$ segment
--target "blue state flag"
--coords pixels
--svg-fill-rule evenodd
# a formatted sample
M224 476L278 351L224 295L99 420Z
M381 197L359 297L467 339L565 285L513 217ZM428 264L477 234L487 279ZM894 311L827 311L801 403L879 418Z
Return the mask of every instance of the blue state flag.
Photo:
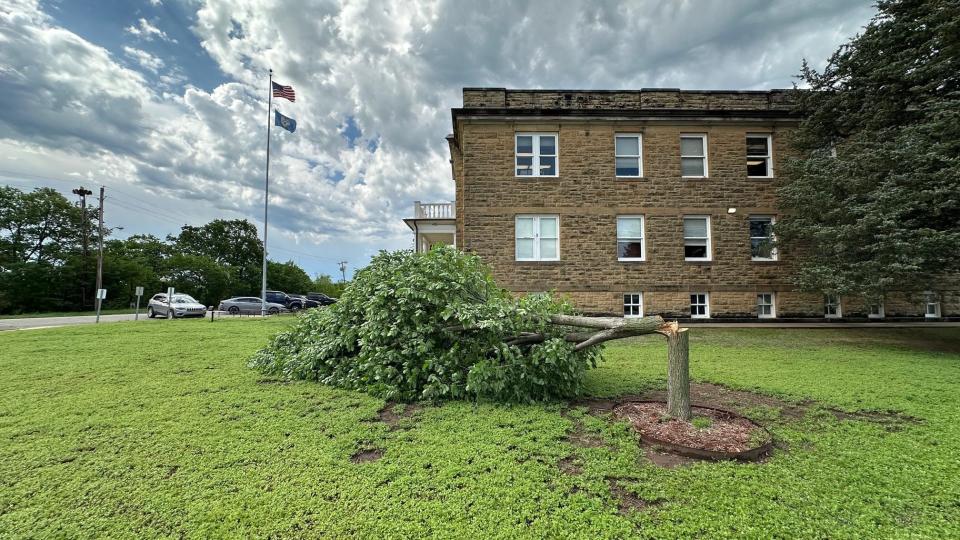
M279 111L275 110L275 125L283 128L287 130L292 133L295 132L297 123L294 119L282 115Z

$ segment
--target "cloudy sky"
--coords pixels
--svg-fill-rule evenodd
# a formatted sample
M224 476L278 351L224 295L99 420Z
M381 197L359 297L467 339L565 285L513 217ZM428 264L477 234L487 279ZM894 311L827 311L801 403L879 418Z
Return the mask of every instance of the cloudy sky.
M454 196L444 136L451 131L449 108L459 106L462 86L599 89L674 87L693 89L762 89L790 87L804 57L819 67L839 44L856 34L875 12L867 0L659 0L623 2L405 0L385 1L259 0L0 0L0 182L23 188L52 186L66 193L78 185L107 187L107 226L124 227L117 235L176 233L183 224L202 224L216 217L247 218L262 226L267 104L267 69L273 67L277 81L295 87L297 103L279 102L281 111L299 121L296 134L274 129L271 149L271 259L296 261L311 273L338 274L336 261L347 260L354 269L378 250L410 247L413 239L401 219L412 213L413 200L446 201Z

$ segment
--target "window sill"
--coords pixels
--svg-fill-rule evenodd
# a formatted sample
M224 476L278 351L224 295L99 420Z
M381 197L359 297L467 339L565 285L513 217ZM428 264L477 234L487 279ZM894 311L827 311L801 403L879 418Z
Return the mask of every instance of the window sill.
M644 259L627 259L619 258L618 257L617 262L622 263L643 263L648 262Z
M514 264L518 266L543 266L558 265L563 261L557 260L544 260L540 261L536 260L525 260L519 261L515 260Z
M683 264L700 265L708 265L712 264L713 260L702 260L692 259L694 260L685 259Z
M693 319L708 319L711 317L708 315L691 315L690 318Z
M748 179L765 180L771 180L777 178L773 176L747 176Z
M544 175L540 175L536 176L532 175L526 176L528 175L515 175L515 179L533 180L548 179L555 179L559 178L559 175L548 176Z
M681 176L680 178L684 180L698 180L709 179L709 177L707 176Z
M753 263L768 264L775 264L781 262L777 259L751 259L752 264Z
M627 182L634 181L645 181L649 179L644 176L615 176L616 181L623 181Z

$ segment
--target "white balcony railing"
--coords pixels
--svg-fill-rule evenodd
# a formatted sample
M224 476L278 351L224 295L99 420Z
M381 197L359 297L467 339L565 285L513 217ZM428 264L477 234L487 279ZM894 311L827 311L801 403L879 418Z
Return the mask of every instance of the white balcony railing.
M455 208L453 203L422 203L419 201L414 201L414 215L416 219L455 219Z

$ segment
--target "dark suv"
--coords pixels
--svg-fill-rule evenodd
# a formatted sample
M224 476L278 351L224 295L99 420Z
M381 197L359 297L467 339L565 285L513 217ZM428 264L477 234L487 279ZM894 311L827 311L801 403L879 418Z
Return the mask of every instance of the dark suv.
M297 297L292 296L280 291L272 291L268 290L266 293L266 301L268 302L280 304L292 311L296 311L304 308L304 303L302 299Z
M313 293L308 293L307 297L309 300L316 301L320 306L324 306L331 305L337 302L337 299L328 296L322 293Z

